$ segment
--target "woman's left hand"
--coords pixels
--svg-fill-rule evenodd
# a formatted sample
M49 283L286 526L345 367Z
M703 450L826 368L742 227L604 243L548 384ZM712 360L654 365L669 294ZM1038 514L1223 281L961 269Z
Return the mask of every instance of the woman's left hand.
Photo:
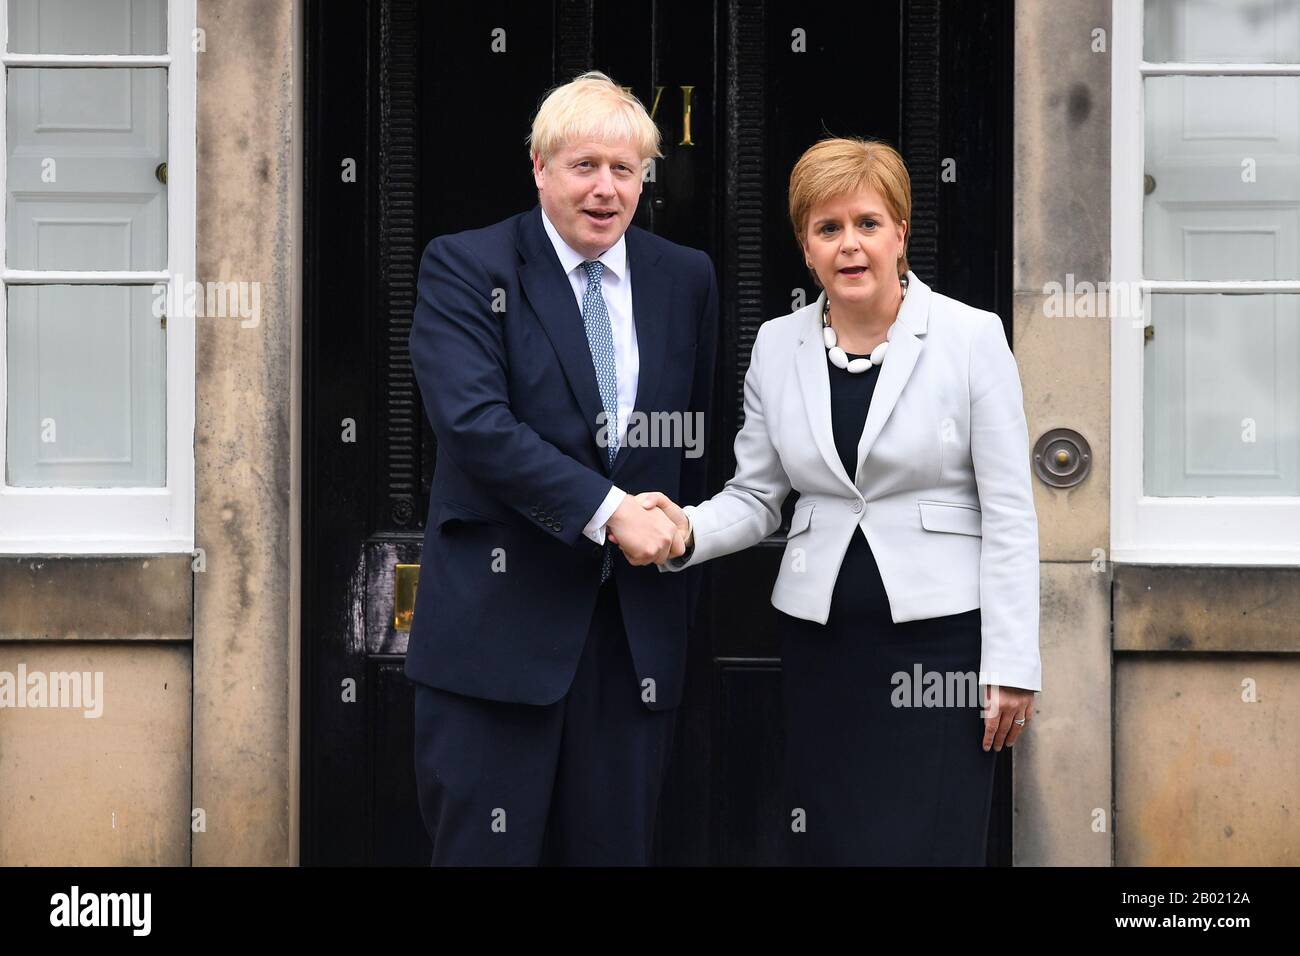
M987 752L992 744L994 751L1001 751L1003 743L1011 747L1032 718L1034 691L1013 687L990 685L988 689L988 703L985 709L985 731L982 748Z

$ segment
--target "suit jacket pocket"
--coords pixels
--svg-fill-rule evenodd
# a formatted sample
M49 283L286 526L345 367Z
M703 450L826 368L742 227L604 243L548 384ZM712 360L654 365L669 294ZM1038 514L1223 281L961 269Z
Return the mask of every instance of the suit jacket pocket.
M506 523L500 519L484 515L457 503L449 501L443 501L439 506L436 519L438 527L442 528L450 522L456 521L473 524L485 524L500 525Z
M982 537L982 513L979 508L961 503L919 500L918 504L922 527L930 531L960 533Z
M786 535L787 540L808 530L811 520L812 513L815 506L815 501L796 508L792 516L790 528Z

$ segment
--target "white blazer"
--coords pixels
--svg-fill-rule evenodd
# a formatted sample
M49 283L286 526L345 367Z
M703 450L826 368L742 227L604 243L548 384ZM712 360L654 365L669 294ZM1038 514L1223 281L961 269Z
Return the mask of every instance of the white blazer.
M855 477L846 476L835 446L830 411L830 388L821 319L824 291L815 303L761 325L744 382L744 423L735 440L736 472L721 492L703 503L684 507L692 523L694 552L660 567L674 571L753 546L780 527L782 504L792 488L800 493L771 600L774 607L793 616L825 624L841 562L856 528L865 535L877 563L895 623L930 618L981 608L982 644L979 682L1040 691L1038 529L1031 488L1029 448L1020 377L998 316L936 293L909 271L909 287L896 320L859 443Z

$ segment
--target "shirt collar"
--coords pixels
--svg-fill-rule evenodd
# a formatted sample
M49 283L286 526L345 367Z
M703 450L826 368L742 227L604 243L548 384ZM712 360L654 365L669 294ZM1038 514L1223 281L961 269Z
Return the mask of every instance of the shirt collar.
M547 216L544 210L540 210L544 226L565 273L569 274L587 260L565 242ZM626 250L625 235L620 235L617 242L598 257L597 261L602 262L607 270L620 280L626 275Z

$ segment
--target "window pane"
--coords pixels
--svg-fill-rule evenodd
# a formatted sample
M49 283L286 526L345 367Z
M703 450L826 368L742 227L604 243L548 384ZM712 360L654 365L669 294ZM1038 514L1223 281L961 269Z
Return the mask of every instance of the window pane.
M7 121L8 152L7 265L19 269L121 270L134 269L161 270L166 268L166 189L156 171L166 157L167 133L166 71L161 69L11 69L8 74Z
M1147 61L1291 63L1300 62L1300 0L1145 0L1144 56Z
M154 294L150 286L60 286L12 286L8 293L7 352L7 483L13 486L66 486L83 487L160 486L165 485L165 333L160 318L153 316Z
M1233 280L1300 279L1300 77L1171 77L1149 77L1145 82L1145 171L1148 177L1143 215L1144 275L1152 279Z
M1150 296L1149 313L1153 333L1144 346L1144 490L1149 496L1300 496L1300 390L1296 387L1300 362L1300 295L1182 295L1158 294Z
M7 0L9 7L9 51L23 53L72 54L160 54L167 53L166 0Z

